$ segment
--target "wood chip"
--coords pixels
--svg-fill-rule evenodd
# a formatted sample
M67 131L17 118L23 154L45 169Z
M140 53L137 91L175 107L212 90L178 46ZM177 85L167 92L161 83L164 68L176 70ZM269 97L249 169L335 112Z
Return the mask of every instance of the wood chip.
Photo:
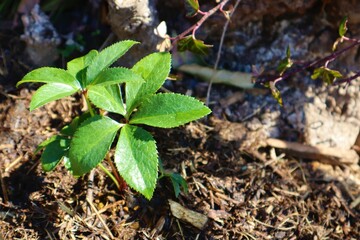
M192 225L200 230L203 229L206 224L208 220L208 217L203 214L190 210L184 207L178 203L169 199L168 200L169 204L172 215L177 218Z
M316 160L327 164L336 165L349 165L358 163L359 157L354 150L347 150L343 149L326 147L322 146L312 146L299 143L293 142L284 141L279 139L267 139L266 144L271 147L282 149L285 153L301 158Z
M218 210L211 209L208 213L208 217L216 221L221 222L222 222L221 219L227 219L232 216L231 215L231 214L224 210Z

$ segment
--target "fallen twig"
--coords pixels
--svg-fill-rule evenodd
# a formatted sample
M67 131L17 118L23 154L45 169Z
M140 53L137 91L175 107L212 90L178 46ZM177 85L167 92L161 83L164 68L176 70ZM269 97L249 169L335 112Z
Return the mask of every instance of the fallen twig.
M87 198L88 199L86 199L88 203L96 214L99 219L108 233L111 238L111 239L115 239L115 238L110 230L106 224L104 220L99 213L96 208L93 204L91 200Z
M322 146L313 146L307 145L300 143L284 141L279 139L267 139L266 144L271 147L282 149L285 153L296 156L300 158L313 159L325 163L333 165L346 165L357 164L359 157L354 150L347 150L343 149L326 147Z
M93 184L95 172L95 169L94 169L92 170L91 170L88 176L87 185L87 189L86 198L89 204L93 202ZM87 206L87 216L90 216L91 214L91 207Z

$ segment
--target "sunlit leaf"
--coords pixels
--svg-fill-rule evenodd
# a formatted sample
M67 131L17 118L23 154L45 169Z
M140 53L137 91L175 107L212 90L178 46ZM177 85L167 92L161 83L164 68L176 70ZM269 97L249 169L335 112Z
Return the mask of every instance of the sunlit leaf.
M171 66L171 55L165 51L161 53L154 53L149 55L145 57L135 64L131 70L135 73L142 77L145 82L143 83L134 81L126 83L126 98L127 116L129 116L134 109L140 104L143 99L155 93L162 86L166 79L169 74Z
M115 68L110 68L106 69L99 73L95 79L94 80L90 85L98 85L105 86L127 82L134 81L140 82L144 82L144 81L141 76L138 75L129 69L122 67L113 67Z
M341 78L344 76L338 71L327 68L323 66L324 67L322 67L315 69L311 77L314 80L319 78L323 80L325 83L329 84L333 84L333 83L337 78Z
M197 119L203 117L212 111L201 102L194 98L185 95L169 93L161 93L148 97L140 106L137 112L133 116L130 120L130 124L144 124L157 127L167 128L176 127Z
M343 37L346 33L348 29L347 26L348 18L346 17L344 17L340 23L338 31L340 37Z
M88 67L86 73L86 82L84 88L88 85L96 78L99 73L112 64L128 51L133 45L138 43L138 42L130 40L124 40L126 41L121 41L114 44L106 48L100 52L99 53L91 62Z
M99 164L104 158L106 154L109 150L118 130L121 126L120 124L108 117L104 116L95 116L88 119L79 127L75 133L70 145L70 149L69 156L73 173L76 176L80 176L87 173Z
M125 125L121 130L115 153L115 162L117 169L128 185L143 195L148 199L151 199L155 188L158 175L158 156L156 147L156 143L151 134L139 127L129 125Z
M92 86L88 91L88 95L92 103L97 107L110 112L118 113L122 115L125 115L125 110L120 90L118 85L105 86L101 86L95 85L97 86Z
M34 70L25 75L22 80L18 82L16 86L18 86L23 83L29 82L50 83L57 83L70 86L73 88L80 89L80 84L73 75L62 69L49 67L43 67Z
M199 9L199 5L198 0L185 0L185 6L187 13L186 15L189 17L193 17L192 16L196 15Z
M89 53L81 57L73 59L67 63L67 71L75 77L81 84L83 88L86 77L86 69L87 67L91 62L98 54L98 51L94 50L91 50Z
M61 83L48 83L39 88L32 97L30 105L30 111L31 111L48 103L52 101L60 99L64 97L69 96L73 94L78 91L78 88L73 87L73 86Z

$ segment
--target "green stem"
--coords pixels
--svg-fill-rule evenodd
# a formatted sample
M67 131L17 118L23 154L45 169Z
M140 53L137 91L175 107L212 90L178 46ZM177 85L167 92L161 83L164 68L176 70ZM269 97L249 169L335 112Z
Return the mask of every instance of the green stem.
M110 177L117 187L119 190L120 188L120 186L117 180L114 175L103 166L102 163L99 163L98 166Z
M95 115L95 114L90 102L87 96L87 95L86 93L85 98L86 102L90 113L92 117L93 116Z

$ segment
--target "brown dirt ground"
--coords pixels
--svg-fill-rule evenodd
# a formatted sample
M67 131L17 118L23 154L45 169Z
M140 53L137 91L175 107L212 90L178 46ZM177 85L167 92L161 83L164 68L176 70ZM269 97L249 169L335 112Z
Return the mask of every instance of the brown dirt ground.
M159 153L166 169L181 173L185 176L189 186L189 194L182 193L177 200L174 196L171 183L165 179L159 182L154 198L149 202L130 189L121 193L101 171L96 170L93 189L94 193L93 209L87 214L88 204L86 200L87 184L86 178L74 179L60 164L54 172L44 173L39 164L39 155L31 154L39 142L54 133L62 126L62 120L68 121L79 108L72 97L46 106L31 113L27 112L32 91L21 89L17 95L9 95L0 103L1 121L1 162L2 184L0 226L2 239L111 239L111 234L117 239L296 239L360 239L359 206L353 209L349 207L353 197L359 195L359 189L345 189L342 182L324 179L324 172L318 171L317 162L308 162L278 154L269 149L265 149L261 152L241 152L235 142L225 142L220 139L210 121L207 125L197 122L178 129L154 131L159 147ZM173 217L168 205L168 198L177 201L185 207L207 215L210 219L204 229L200 230ZM107 228L103 225L101 219L105 222Z

